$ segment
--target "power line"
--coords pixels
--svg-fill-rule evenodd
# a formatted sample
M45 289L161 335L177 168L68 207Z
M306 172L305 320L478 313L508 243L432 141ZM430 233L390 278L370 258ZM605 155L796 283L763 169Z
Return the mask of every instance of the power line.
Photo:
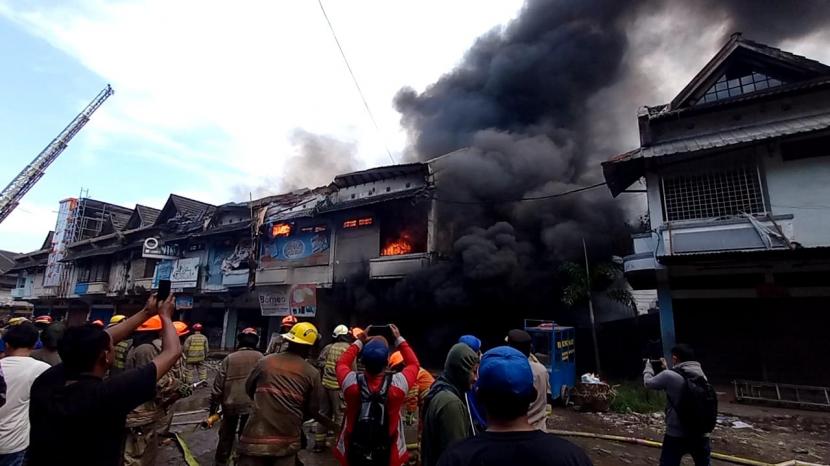
M352 69L333 27L324 7L322 0L318 0L318 3L340 53L356 88L363 103L367 113L376 130L381 141L389 157L393 164L397 163L391 152L386 144L385 139L374 117L366 98Z
M433 199L437 201L451 204L472 205L484 205L508 203L544 200L558 198L577 193L594 189L606 185L605 181L596 184L573 189L568 191L541 196L527 197L519 198L515 199L495 200L469 201L446 199L438 197L433 197Z

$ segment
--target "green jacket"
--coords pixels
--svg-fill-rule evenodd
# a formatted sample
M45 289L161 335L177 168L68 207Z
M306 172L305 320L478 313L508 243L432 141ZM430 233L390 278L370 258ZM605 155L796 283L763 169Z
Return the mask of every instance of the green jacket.
M465 401L464 393L470 388L470 375L479 363L479 356L465 344L456 344L450 351L447 357L443 374L434 383L424 401L423 430L421 445L422 462L423 466L436 466L441 455L451 444L475 435L470 413Z

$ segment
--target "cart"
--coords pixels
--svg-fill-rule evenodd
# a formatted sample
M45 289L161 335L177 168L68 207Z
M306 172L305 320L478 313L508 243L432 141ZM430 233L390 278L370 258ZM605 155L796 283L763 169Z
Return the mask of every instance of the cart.
M576 381L575 348L575 328L560 326L553 321L525 319L524 329L531 335L533 344L533 354L548 370L551 389L551 398L567 404L569 392L575 385Z

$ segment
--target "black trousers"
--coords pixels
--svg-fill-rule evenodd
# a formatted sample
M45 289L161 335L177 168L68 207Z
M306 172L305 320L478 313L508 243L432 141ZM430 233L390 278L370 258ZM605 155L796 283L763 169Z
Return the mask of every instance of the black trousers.
M680 466L682 457L688 454L692 456L695 466L710 466L711 446L709 437L674 437L666 435L664 436L662 449L659 466Z

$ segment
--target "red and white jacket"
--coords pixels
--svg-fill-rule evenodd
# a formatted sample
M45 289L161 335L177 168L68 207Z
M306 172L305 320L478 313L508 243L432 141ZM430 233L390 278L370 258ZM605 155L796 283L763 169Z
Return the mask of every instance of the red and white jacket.
M389 466L400 466L406 463L409 457L404 436L403 421L401 417L401 409L404 404L410 387L416 383L419 367L419 362L413 350L403 338L399 338L397 342L397 348L403 356L405 367L401 372L393 375L387 398L387 412L389 416L389 439L396 439L391 449ZM343 428L333 452L342 466L349 466L347 449L350 442L350 437L361 405L360 390L357 380L357 373L351 369L363 346L362 342L358 340L351 345L341 357L336 366L336 373L346 404ZM385 377L385 373L374 375L365 373L366 381L373 392L379 391Z

